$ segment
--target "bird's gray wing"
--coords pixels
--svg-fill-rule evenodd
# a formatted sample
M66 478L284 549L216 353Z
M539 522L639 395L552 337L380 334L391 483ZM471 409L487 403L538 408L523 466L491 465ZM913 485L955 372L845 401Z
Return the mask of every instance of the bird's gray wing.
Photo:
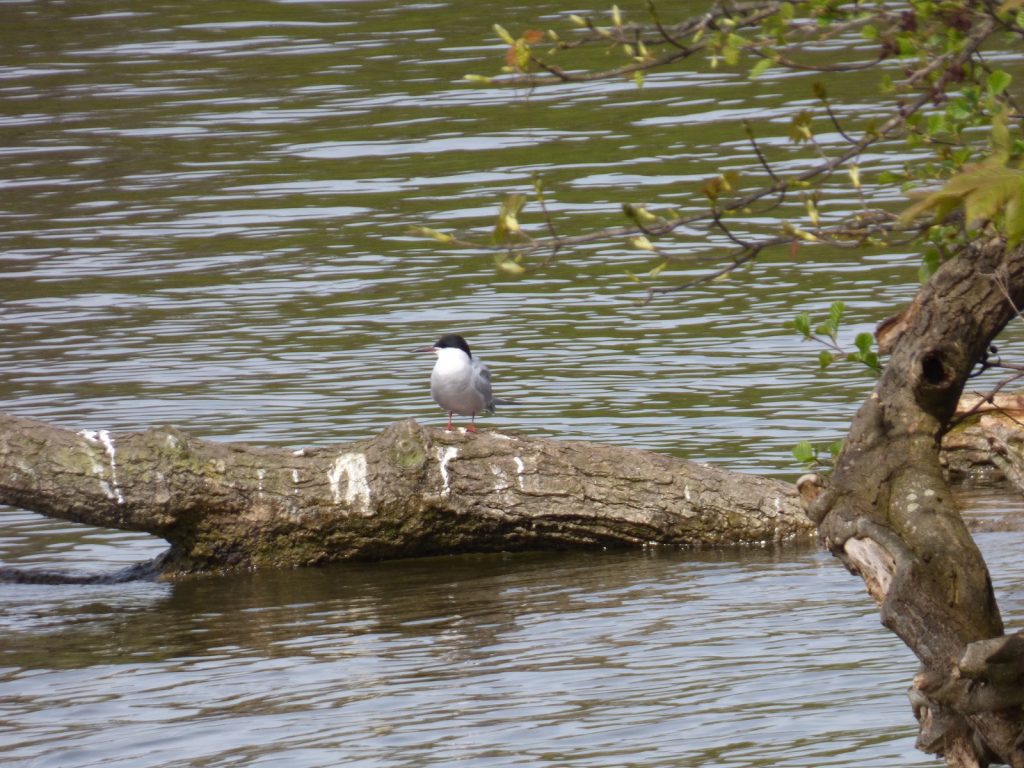
M495 410L491 384L491 374L488 366L474 357L474 385L478 392L483 396L487 410L493 412Z

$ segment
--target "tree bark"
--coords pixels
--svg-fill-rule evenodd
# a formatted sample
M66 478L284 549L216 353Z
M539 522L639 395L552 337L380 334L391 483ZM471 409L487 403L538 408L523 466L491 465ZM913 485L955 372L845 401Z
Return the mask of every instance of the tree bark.
M371 440L337 448L290 450L201 441L170 427L129 434L69 430L0 413L0 501L46 515L98 526L147 532L165 539L172 545L164 569L172 573L228 568L313 565L339 560L395 558L457 552L583 547L656 546L703 547L810 537L813 532L791 484L646 452L590 443L554 441L501 432L447 432L408 421L396 423Z
M829 483L808 476L799 484L811 518L818 524L820 540L855 573L860 574L880 608L882 621L914 651L923 665L913 684L911 698L921 725L918 747L944 756L949 766L984 766L993 761L1024 767L1021 733L1024 725L1016 677L989 674L984 663L968 660L989 657L987 644L1004 633L985 562L961 519L943 475L938 449L972 367L1024 301L1024 252L995 241L978 244L968 253L946 263L921 290L909 307L879 333L879 344L892 354L875 390L856 415ZM1020 645L1006 644L997 655L1019 657Z

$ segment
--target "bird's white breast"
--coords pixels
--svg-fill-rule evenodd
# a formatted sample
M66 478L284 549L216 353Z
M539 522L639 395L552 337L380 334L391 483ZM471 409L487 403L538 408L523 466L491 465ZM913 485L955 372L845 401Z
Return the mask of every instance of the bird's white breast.
M473 367L470 359L462 350L455 348L442 348L437 351L437 359L431 375L431 393L436 402L444 409L463 415L474 415L484 411L486 404L485 398L475 385Z

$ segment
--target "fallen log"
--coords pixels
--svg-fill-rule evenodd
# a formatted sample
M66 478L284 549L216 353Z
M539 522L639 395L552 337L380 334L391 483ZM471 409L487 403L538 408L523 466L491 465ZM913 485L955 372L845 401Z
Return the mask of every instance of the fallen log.
M340 447L291 450L198 440L171 426L118 435L102 431L73 431L35 420L0 414L0 502L54 517L102 527L148 532L170 542L163 572L170 574L231 568L307 566L342 560L367 560L474 551L662 545L693 548L810 538L813 531L791 484L643 451L590 443L549 440L507 432L450 432L409 421L397 422L372 439Z
M982 484L1008 482L1024 494L1024 394L1018 393L993 395L985 397L971 393L963 396L958 403L955 416L955 425L943 436L940 460L946 474L952 481Z

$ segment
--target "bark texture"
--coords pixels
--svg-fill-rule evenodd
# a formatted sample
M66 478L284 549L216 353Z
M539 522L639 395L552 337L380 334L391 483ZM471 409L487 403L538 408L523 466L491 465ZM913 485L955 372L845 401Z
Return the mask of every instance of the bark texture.
M408 421L396 423L371 440L334 449L286 450L201 441L170 427L129 434L68 430L37 421L0 414L0 501L50 516L104 527L143 531L166 539L172 545L165 567L172 572L248 567L313 565L337 560L394 558L442 553L550 548L663 545L697 547L776 541L814 535L792 485L642 451L589 443L556 441L498 432L447 432Z
M879 341L892 355L874 392L858 412L829 484L805 477L800 487L824 544L854 572L860 574L880 608L882 622L904 640L923 663L910 695L921 725L918 747L944 756L950 766L983 766L995 762L1024 767L1019 677L995 671L1003 664L1021 648L1005 639L987 568L953 501L939 460L939 445L974 363L1024 302L1024 253L996 241L976 245L973 251L944 265Z

